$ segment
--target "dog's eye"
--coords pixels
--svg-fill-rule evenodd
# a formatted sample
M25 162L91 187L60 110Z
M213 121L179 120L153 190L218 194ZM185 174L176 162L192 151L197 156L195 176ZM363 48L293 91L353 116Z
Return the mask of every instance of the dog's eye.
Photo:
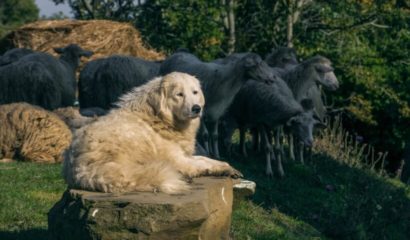
M178 95L176 96L182 97L185 95L181 92L176 94Z
M194 95L198 94L198 91L194 90L193 93Z

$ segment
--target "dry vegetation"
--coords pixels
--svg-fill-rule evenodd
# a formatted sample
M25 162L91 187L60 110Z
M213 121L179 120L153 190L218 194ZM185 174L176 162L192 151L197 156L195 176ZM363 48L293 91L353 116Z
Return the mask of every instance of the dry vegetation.
M52 20L50 21L39 21L28 24L21 27L12 32L5 37L0 44L1 48L7 48L22 47L45 52L56 55L53 50L54 47L61 47L72 43L76 43L84 49L93 51L94 55L88 59L82 59L82 65L91 60L116 54L129 55L138 57L149 60L162 60L166 55L153 49L142 41L140 33L130 24L104 20L92 20L88 21L72 20Z
M352 135L344 128L340 117L338 116L330 121L330 126L322 131L320 133L315 139L314 148L315 152L325 154L338 161L351 167L363 169L369 169L382 176L386 174L385 169L386 158L389 152L376 152L374 147L366 143L362 143L360 137L354 136Z

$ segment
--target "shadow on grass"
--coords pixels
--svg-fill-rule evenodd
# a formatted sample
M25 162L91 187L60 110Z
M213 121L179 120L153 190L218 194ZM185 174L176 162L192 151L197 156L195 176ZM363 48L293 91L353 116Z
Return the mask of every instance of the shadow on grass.
M398 181L381 177L369 171L350 167L340 163L328 156L320 154L314 155L312 161L304 165L292 162L284 162L284 168L287 176L283 179L268 179L265 175L263 156L253 153L254 157L245 158L238 156L233 157L229 162L244 174L245 178L255 181L257 185L257 189L252 201L270 211L274 209L294 218L299 219L313 226L327 237L333 239L410 239L410 188Z
M35 228L34 229L30 229L18 231L11 231L9 232L0 230L0 239L3 240L47 240L49 239L49 235L47 229Z

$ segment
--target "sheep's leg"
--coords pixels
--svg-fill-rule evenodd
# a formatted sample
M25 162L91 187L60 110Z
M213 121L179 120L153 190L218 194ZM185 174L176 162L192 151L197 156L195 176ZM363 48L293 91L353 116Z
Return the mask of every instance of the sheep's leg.
M260 139L259 132L257 128L253 128L251 129L252 133L252 137L253 149L255 152L259 152L260 150Z
M299 160L301 164L304 164L304 144L302 142L298 142L298 150Z
M310 162L312 161L312 147L307 147L307 161Z
M240 129L240 148L241 154L245 157L247 157L247 154L245 142L245 136L246 128L244 126L240 126L239 131Z
M223 146L228 157L229 158L231 158L232 154L232 142L231 137L227 137L233 135L228 135L228 136L224 136L223 141Z
M261 144L262 144L266 162L266 175L269 177L273 177L273 173L271 164L272 148L266 132L266 131L263 126L260 126L258 129L261 136Z
M294 140L293 136L290 132L290 134L288 134L288 138L289 150L289 157L291 161L295 161L295 157Z
M219 151L218 138L218 121L213 121L208 125L210 126L211 136L211 141L212 145L211 146L212 156L215 158L219 159L220 157Z
M281 148L280 133L281 133L279 128L276 128L275 131L275 145L274 150L275 148L276 162L276 166L279 176L280 177L284 177L285 175L282 164L282 155Z
M282 154L280 150L279 152L277 148L281 148L282 146L282 142L279 136L280 136L280 131L279 127L272 129L273 135L272 137L271 133L270 135L271 131L268 131L268 137L271 141L273 138L274 143L272 143L272 146L275 146L274 149L275 158L278 159L283 159L283 155L280 154Z
M204 120L201 120L199 132L201 137L202 142L202 146L203 146L208 155L210 155L209 140L209 133L206 126L204 122Z
M284 134L283 127L281 126L278 131L279 131L279 140L281 144L280 145L280 151L282 159L285 159L284 144L283 145L284 141Z

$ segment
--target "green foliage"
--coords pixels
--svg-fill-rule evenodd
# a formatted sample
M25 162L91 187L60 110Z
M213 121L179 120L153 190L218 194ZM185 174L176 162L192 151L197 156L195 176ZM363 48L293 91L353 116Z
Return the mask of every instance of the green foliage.
M21 25L35 20L38 18L39 10L35 4L34 0L2 0L0 3L0 38L8 32Z
M142 33L145 39L153 46L166 52L171 53L180 47L184 47L198 55L202 58L208 60L212 59L222 50L221 45L224 40L224 31L221 18L222 8L218 1L214 0L213 1L203 0L199 1L185 0L178 1L166 0L148 0L142 7L141 14L136 22L137 27Z
M57 4L60 3L67 2L73 10L75 18L84 20L91 19L110 19L118 21L130 21L134 20L138 11L139 4L138 4L133 0L66 0L51 0Z
M42 21L43 20L59 20L68 19L69 17L64 14L64 13L60 11L60 12L53 13L51 16L43 16L45 15L41 16Z
M370 1L340 2L329 4L325 1L320 2L306 13L318 12L315 24L300 25L296 31L300 32L302 28L306 29L305 33L297 38L296 44L298 51L303 56L319 53L329 57L334 63L341 88L335 93L331 93L338 107L345 107L347 111L347 118L344 122L349 131L357 132L365 137L365 141L374 144L379 151L389 151L389 160L398 162L405 141L410 135L410 131L407 126L410 121L409 95L410 87L406 76L410 76L410 64L409 60L410 52L410 9L401 6L399 1Z
M259 53L262 57L273 48L279 46L284 46L286 42L286 23L287 5L285 1L278 1L256 0L254 1L238 1L238 5L236 13L237 21L236 20L237 36L237 51L251 51Z

